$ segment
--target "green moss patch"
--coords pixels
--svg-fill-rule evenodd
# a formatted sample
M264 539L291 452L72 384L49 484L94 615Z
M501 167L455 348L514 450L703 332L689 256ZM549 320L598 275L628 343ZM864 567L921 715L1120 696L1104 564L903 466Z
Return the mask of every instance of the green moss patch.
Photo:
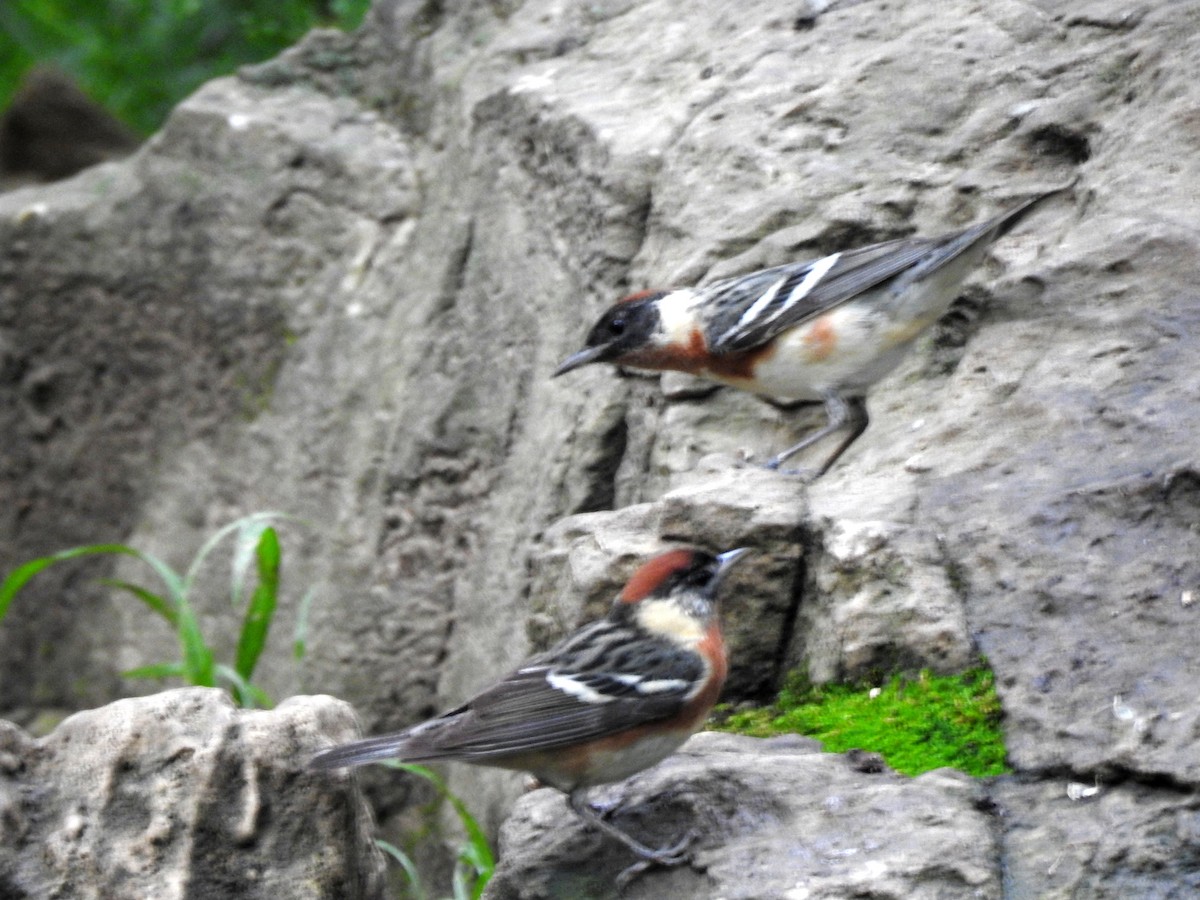
M917 677L894 676L880 688L854 685L813 685L797 673L790 676L775 703L768 707L724 714L713 729L763 737L796 732L819 739L829 752L842 752L855 748L880 753L892 769L910 776L941 767L953 767L976 777L1006 773L1004 740L1000 729L1001 709L990 669L976 668L956 675L938 676L923 670Z

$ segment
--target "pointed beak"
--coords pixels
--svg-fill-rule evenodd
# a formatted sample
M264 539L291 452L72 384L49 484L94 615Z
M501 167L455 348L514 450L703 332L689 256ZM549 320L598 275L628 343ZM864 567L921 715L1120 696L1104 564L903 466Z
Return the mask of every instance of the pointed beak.
M712 589L717 589L725 579L730 571L743 559L753 554L753 549L744 547L731 550L717 555L718 566L711 583Z
M597 346L585 348L573 354L563 361L553 373L551 377L557 377L575 369L594 362L600 361L609 348L606 344Z

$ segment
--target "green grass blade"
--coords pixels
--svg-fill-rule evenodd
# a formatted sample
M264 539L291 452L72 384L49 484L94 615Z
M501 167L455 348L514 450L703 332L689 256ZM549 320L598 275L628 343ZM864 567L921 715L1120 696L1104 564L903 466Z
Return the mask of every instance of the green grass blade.
M178 663L164 663L145 666L127 670L121 673L123 677L131 679L161 679L177 677L182 677L186 675L183 666Z
M204 543L196 554L184 577L185 585L189 587L193 584L203 563L216 547L227 535L242 528L244 520L240 519L223 527L216 532Z
M270 526L268 521L252 517L241 520L241 527L237 530L231 565L230 602L235 608L240 607L245 597L247 577L256 559L263 532Z
M270 696L263 690L252 684L247 685L248 694L254 708L264 709L264 710L273 708L274 704Z
M472 893L469 886L469 878L464 861L463 857L460 853L453 870L452 875L452 884L453 900L472 900Z
M375 839L376 846L389 855L403 868L409 880L411 895L418 900L425 900L426 895L424 890L416 867L411 858L399 848L388 842L381 839Z
M392 759L379 761L382 765L418 776L430 782L441 793L447 793L448 789L443 780L434 771L423 765L414 763L407 763Z
M145 563L153 569L167 588L167 594L169 599L177 603L185 593L184 582L180 575L166 563L153 555L133 548L128 548L129 553Z
M460 850L459 857L473 867L479 875L474 887L473 897L480 898L495 869L494 857L483 829L460 798L453 794L440 776L426 766L394 760L385 760L383 764L395 769L416 775L430 782L451 805L458 816L467 834L467 844Z
M458 815L468 836L467 844L460 850L460 858L473 867L477 874L473 895L476 900L482 896L484 890L494 871L495 860L486 836L482 828L460 799L455 795L447 791L446 796Z
M292 518L282 513L271 511L265 511L248 515L238 519L215 532L202 546L193 559L184 578L185 586L190 587L194 582L203 563L216 547L230 534L249 529L256 539L258 531L274 520L284 520Z
M270 697L264 691L245 679L232 668L223 664L217 664L215 668L217 676L228 682L233 687L231 692L238 705L247 708L271 709L274 705Z
M315 586L309 588L299 602L293 642L293 655L296 660L302 659L306 653L309 609L316 592Z
M15 596L38 574L55 563L86 556L106 554L128 555L140 560L156 572L167 590L159 593L124 579L102 579L103 584L134 596L173 627L181 649L181 662L133 668L128 677L141 678L179 677L196 686L216 686L218 674L231 687L239 704L269 707L273 704L265 692L252 684L251 678L263 651L278 603L281 557L278 535L271 522L284 520L303 521L284 514L270 511L250 514L222 528L202 545L184 576L179 574L159 558L124 544L98 544L72 548L25 563L8 574L0 585L0 622L7 613ZM254 593L248 602L233 667L217 667L213 650L206 642L188 595L205 560L225 537L237 531L239 543L235 550L234 592L240 597L249 558L256 562L258 579ZM311 589L301 601L293 650L298 659L305 654L308 612L314 593ZM250 546L251 554L247 560L243 546Z
M235 669L246 681L250 680L266 641L277 603L281 554L277 534L273 527L266 527L262 532L257 548L258 584L247 607L236 653Z
M31 579L48 567L58 562L85 556L109 554L117 554L133 556L147 562L157 569L163 564L156 559L124 544L98 544L72 548L30 561L20 566L8 575L0 586L0 621L2 621L14 597Z
M228 682L231 688L230 692L238 706L245 707L247 706L249 684L234 670L225 664L217 663L215 667L215 673L218 679L223 679Z
M161 616L174 628L178 628L178 614L172 601L137 585L117 579L100 579L100 583L110 587L126 591L142 601L148 607Z
M211 648L207 645L191 607L185 596L180 598L178 608L179 622L177 632L182 651L185 676L193 686L215 686L214 658Z

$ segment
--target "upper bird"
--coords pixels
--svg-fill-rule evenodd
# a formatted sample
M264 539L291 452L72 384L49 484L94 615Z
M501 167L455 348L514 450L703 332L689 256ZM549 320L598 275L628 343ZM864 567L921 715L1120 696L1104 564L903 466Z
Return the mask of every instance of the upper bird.
M724 684L727 662L718 616L717 591L730 568L750 551L742 547L716 556L696 549L674 549L647 561L633 575L615 600L607 617L582 628L455 709L398 733L356 741L320 752L310 761L310 768L328 769L394 758L410 762L453 760L531 772L538 780L567 794L572 808L587 821L626 844L646 862L672 865L685 861L687 838L672 847L651 849L599 817L584 800L590 786L624 779L666 758L704 723Z
M782 265L696 287L647 291L628 296L607 309L589 333L584 348L567 358L554 373L555 377L590 363L604 362L651 370L680 370L752 392L790 401L822 401L828 424L772 458L766 465L775 469L789 457L847 426L849 431L815 473L821 476L867 428L866 391L895 367L919 335L947 311L968 273L980 262L988 245L1006 232L1042 200L1065 189L1061 188L1032 198L1002 214L964 230L932 238L910 238L884 242L807 261Z

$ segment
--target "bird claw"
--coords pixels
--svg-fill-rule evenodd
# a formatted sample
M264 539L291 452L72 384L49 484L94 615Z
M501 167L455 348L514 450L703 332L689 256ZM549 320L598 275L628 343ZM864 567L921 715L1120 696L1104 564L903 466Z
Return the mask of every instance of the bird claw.
M606 803L595 801L588 802L587 807L599 818L606 819L621 805L618 799L614 799Z
M626 868L617 876L616 883L619 892L624 890L630 883L647 870L654 866L673 867L689 862L692 856L688 848L698 836L698 832L690 829L677 843L671 846L653 850L645 854L638 854L642 857L636 862Z
M698 836L698 831L690 830L675 844L660 848L653 848L642 843L604 819L595 805L587 802L581 792L575 791L568 795L568 803L581 818L612 838L622 843L638 857L638 861L621 872L617 879L617 887L621 890L643 872L652 866L676 866L689 861L691 857L688 848Z
M821 474L821 470L808 467L789 469L780 468L785 459L777 456L770 459L764 464L764 468L785 475L798 477L805 482L811 482L816 480Z
M618 893L623 893L630 883L652 866L654 862L650 860L639 860L626 868L615 878L615 883Z
M629 887L630 882L634 881L636 877L654 865L649 859L638 859L637 862L621 870L617 878L617 893L621 894L625 893L625 888Z
M676 844L656 850L653 856L648 861L665 866L672 866L679 865L690 860L691 854L688 848L698 838L699 834L695 829L687 831Z

